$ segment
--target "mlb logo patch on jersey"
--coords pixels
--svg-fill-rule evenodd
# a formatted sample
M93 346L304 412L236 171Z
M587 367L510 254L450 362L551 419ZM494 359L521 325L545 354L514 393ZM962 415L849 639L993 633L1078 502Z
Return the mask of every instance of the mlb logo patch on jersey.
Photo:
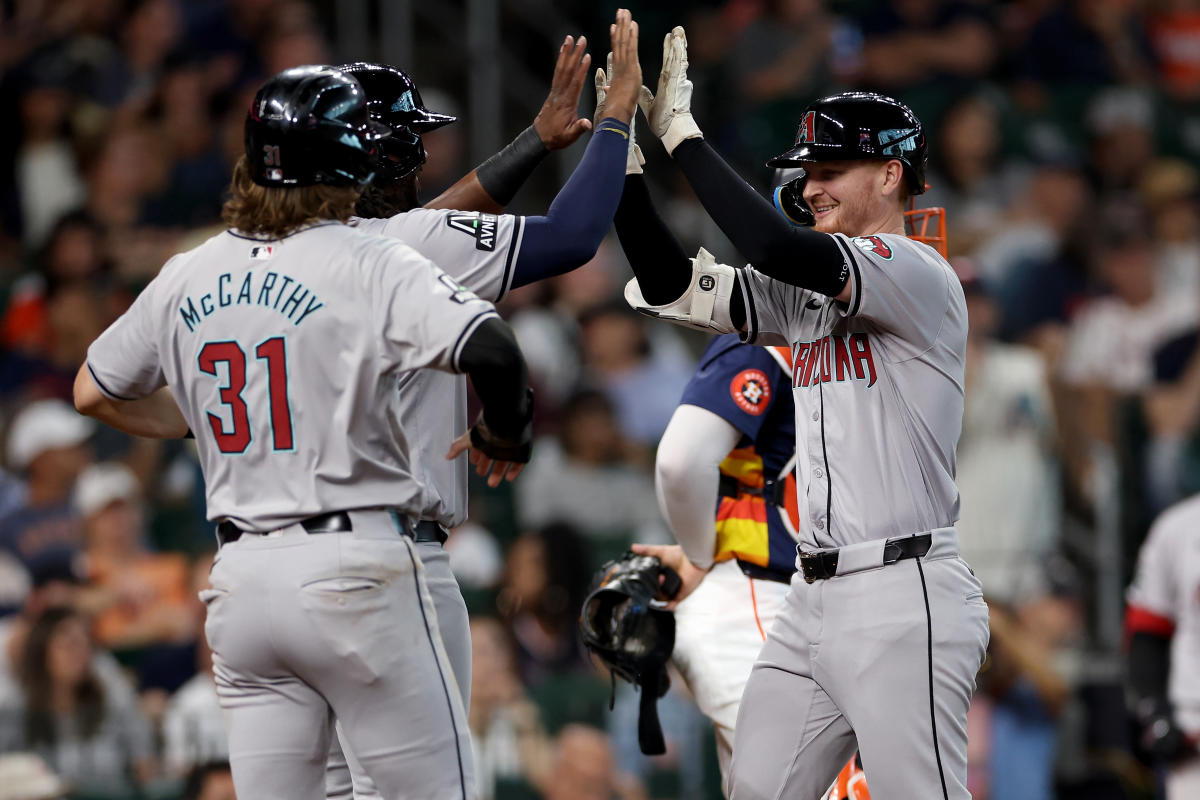
M746 369L735 376L730 385L730 394L736 405L746 413L757 416L765 412L771 397L771 389L768 377L761 371L757 369Z
M253 260L268 260L272 258L274 254L274 250L273 246L267 245L258 245L250 248L250 258Z

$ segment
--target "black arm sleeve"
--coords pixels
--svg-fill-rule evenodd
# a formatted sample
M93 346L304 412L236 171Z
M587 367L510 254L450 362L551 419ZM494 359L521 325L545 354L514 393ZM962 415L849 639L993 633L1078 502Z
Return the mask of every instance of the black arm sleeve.
M474 389L482 404L484 420L488 428L499 437L507 439L519 439L531 415L526 364L510 326L499 318L489 318L479 325L464 345L459 358L460 369L470 377Z
M644 299L652 305L662 305L673 302L688 290L692 277L692 265L684 250L654 208L645 180L641 174L626 175L623 193L614 219L617 234L623 250L639 283ZM745 320L745 305L739 284L735 284L730 303L731 318L735 326L742 327Z
M1141 631L1131 634L1128 657L1128 677L1130 689L1139 703L1147 699L1166 699L1170 660L1170 639Z
M840 293L848 279L849 268L841 250L832 236L792 225L764 198L738 175L704 139L689 139L680 144L672 153L707 212L731 241L756 269L774 279L832 297Z

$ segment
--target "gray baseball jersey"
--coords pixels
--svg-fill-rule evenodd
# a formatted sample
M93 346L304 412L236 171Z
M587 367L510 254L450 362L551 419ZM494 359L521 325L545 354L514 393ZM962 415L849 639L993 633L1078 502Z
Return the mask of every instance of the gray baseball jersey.
M952 267L931 248L900 235L885 234L853 238L835 234L850 267L853 294L846 308L826 296L776 281L749 267L738 272L747 308L746 341L792 347L792 377L797 423L797 478L800 519L810 522L800 530L800 542L808 549L839 546L952 526L958 515L958 493L954 481L956 445L961 431L967 318L964 294Z
M966 715L988 639L988 612L979 582L959 557L954 528L959 496L954 484L955 452L961 428L967 323L964 294L953 270L933 249L899 235L835 236L850 272L851 298L845 307L825 296L774 281L750 268L738 272L746 303L747 337L752 342L790 345L796 414L798 499L801 521L800 550L837 548L836 575L808 582L797 575L747 682L735 726L730 795L737 799L819 796L856 748L860 751L872 793L882 797L966 799ZM929 532L929 549L918 558L887 562L884 539Z
M424 494L410 451L409 433L386 414L400 372L426 367L457 371L461 346L494 310L405 244L325 221L270 243L227 231L170 260L128 311L90 346L87 365L100 390L117 400L142 397L168 383L192 430L206 431L196 439L206 483L209 519L227 519L246 530L273 530L329 510L396 506L413 515L421 513Z
M436 263L459 283L485 300L497 302L510 290L523 232L523 218L519 216L421 208L383 219L355 219L352 223L363 231L400 240ZM467 517L468 460L446 461L442 456L450 443L468 428L466 378L424 369L401 376L391 410L400 427L408 433L412 450L427 455L415 464L423 491L419 502L421 518L437 521L448 528L460 525Z

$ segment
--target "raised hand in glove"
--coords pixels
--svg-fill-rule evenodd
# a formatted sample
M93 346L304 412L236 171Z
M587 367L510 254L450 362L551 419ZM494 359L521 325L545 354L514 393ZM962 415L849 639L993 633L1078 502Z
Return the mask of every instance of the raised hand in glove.
M595 75L596 109L593 122L597 127L606 114L606 108L607 98L610 87L610 76L613 71L613 53L609 52L607 62L608 70L597 68ZM626 171L626 175L633 174L643 174L642 166L645 162L643 154L635 139L635 121L632 117L629 124L629 136ZM639 90L646 97L638 99L640 104L643 98L648 101L651 96L649 90L642 85Z
M677 26L664 38L662 70L659 77L657 93L652 96L643 86L643 97L638 101L648 121L650 129L662 142L669 155L680 143L690 138L704 138L691 113L692 84L687 77L688 60L686 36L682 26Z

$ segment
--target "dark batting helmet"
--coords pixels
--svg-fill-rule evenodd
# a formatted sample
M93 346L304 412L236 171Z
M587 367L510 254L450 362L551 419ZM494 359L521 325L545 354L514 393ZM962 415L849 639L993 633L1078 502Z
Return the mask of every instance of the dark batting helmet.
M426 154L421 139L422 134L456 121L457 117L431 111L425 107L415 83L406 72L390 65L364 62L341 65L339 69L356 78L366 92L370 118L387 126L392 130L392 137L383 144L377 163L377 170L385 181L403 178L425 162Z
M794 145L791 149L769 160L767 167L798 167L810 162L873 159L897 159L904 165L910 195L924 194L927 142L922 123L906 105L890 97L871 92L847 92L823 98L809 105L803 113Z
M388 127L369 119L365 93L355 79L336 69L325 66L303 66L284 71L269 79L257 92L245 121L245 149L252 178L259 185L271 187L307 186L317 184L363 187L375 176L375 158L380 142L390 135Z

